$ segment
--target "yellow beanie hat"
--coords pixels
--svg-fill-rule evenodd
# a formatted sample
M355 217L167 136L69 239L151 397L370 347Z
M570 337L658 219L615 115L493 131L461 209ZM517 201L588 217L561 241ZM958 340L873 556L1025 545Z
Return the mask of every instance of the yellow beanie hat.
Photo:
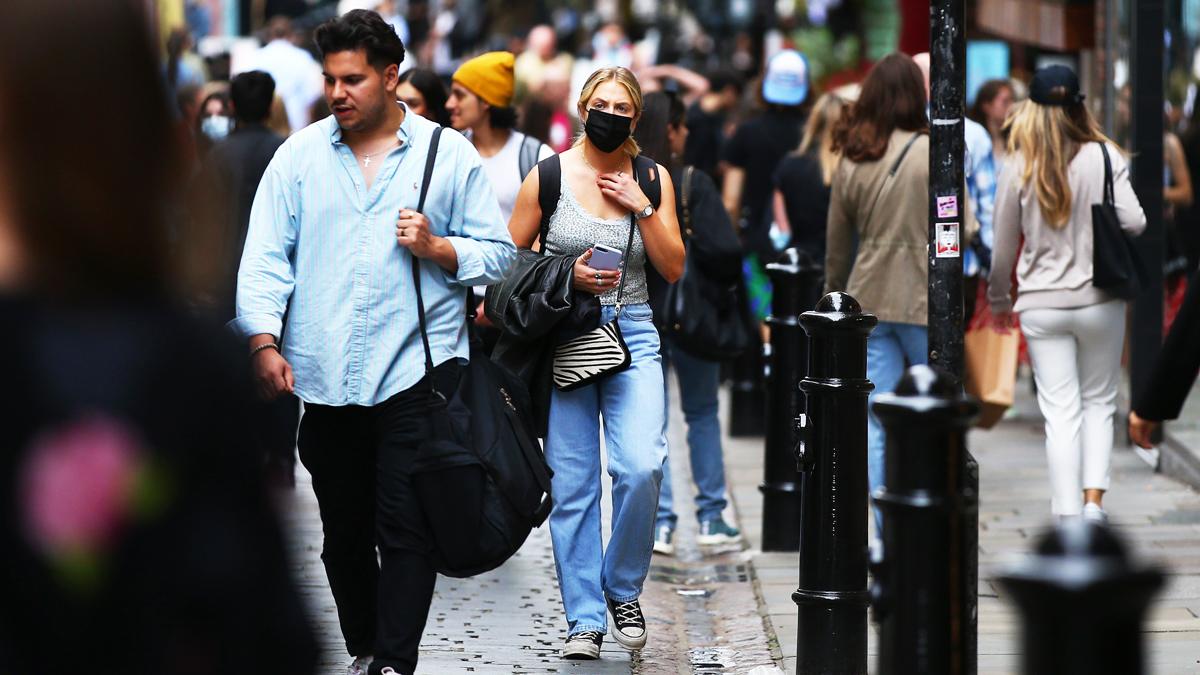
M466 88L491 106L504 108L511 106L514 93L514 55L509 52L500 51L486 53L465 62L453 75L453 80Z

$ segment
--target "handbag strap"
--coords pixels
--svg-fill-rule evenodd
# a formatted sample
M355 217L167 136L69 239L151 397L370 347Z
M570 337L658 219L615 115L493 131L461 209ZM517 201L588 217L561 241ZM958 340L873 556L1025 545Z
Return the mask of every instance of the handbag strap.
M890 179L895 177L908 153L911 147L922 134L919 132L915 132L904 146L896 159L891 166L880 187L878 192L877 192L865 219L860 222L864 224L870 223L879 200L884 192L890 184Z
M1110 157L1105 142L1099 141L1100 146L1104 161L1105 175L1105 180L1103 200L1104 206L1115 206L1114 188L1113 181L1113 174Z
M621 280L618 286L618 292L615 305L616 309L616 313L619 317L623 307L622 303L623 291L627 275L625 274L629 253L631 251L634 238L635 231L637 227L637 219L636 214L630 213L630 220L631 224L627 242L620 267L621 271ZM636 157L631 162L635 181L640 183L638 176Z
M425 357L425 368L426 376L430 374L434 368L427 330L427 322L421 289L421 282L420 259L410 253L412 260L411 266L418 311L418 318L423 349ZM444 128L439 125L433 132L426 160L417 208L417 213L423 213L427 195L435 164L441 134ZM431 380L430 387L434 386Z
M694 167L690 165L684 167L683 183L681 190L681 205L683 213L683 232L685 244L689 240L693 234L691 219L690 204L690 196L694 171Z

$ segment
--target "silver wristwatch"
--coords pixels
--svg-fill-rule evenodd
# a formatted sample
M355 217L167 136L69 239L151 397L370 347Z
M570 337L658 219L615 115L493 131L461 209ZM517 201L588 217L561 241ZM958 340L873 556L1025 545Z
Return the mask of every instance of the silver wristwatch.
M635 214L638 219L642 219L647 218L652 215L655 211L653 205L648 203L646 206Z

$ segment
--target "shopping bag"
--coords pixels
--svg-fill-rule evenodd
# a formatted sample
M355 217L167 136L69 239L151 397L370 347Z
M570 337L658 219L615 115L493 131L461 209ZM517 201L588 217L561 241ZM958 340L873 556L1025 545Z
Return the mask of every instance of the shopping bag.
M989 326L981 326L968 331L964 338L967 392L981 402L981 412L974 425L986 429L995 425L1014 402L1014 395L1019 344L1019 333L1014 329L1002 334Z

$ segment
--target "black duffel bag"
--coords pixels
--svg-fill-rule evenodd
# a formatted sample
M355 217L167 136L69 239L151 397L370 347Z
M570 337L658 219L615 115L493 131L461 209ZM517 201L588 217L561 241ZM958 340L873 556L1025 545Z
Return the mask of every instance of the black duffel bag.
M533 528L541 525L551 512L551 473L531 428L531 399L522 381L484 355L481 343L472 331L469 363L463 368L455 391L439 391L432 376L433 366L421 289L420 260L413 256L412 267L426 371L431 387L429 407L430 437L420 444L413 470L413 485L423 508L433 543L433 567L442 575L467 578L496 568L517 552ZM417 211L422 212L441 130L436 129L425 168L425 175ZM473 294L468 292L467 309L475 309Z

